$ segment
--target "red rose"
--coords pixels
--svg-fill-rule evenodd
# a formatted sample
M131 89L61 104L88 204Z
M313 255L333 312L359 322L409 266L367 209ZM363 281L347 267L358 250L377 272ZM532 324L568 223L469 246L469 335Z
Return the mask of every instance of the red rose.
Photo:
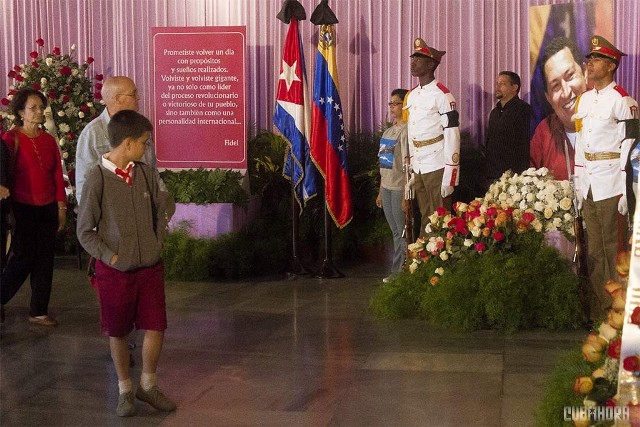
M64 91L68 93L72 91L72 90L71 86L67 85L64 87Z
M67 66L62 66L59 71L61 75L66 76L72 75L71 74L72 71L71 68Z
M74 134L70 133L69 132L66 136L68 140L73 140L75 136Z
M94 98L99 100L102 99L101 92L98 91L94 93Z
M479 242L474 245L476 252L482 252L486 250L486 246L484 243L480 242Z
M17 92L13 89L9 91L8 95L15 95L16 93Z
M32 88L37 91L39 91L41 89L41 85L37 82L32 84Z
M17 74L16 73L14 70L12 70L8 73L8 77L11 78L15 78Z
M613 399L609 399L605 402L605 406L609 408L615 408L617 406L615 400Z
M492 207L489 207L486 212L487 216L491 217L495 216L497 212L496 208Z
M34 59L38 57L38 52L34 51L33 51L30 53L30 57Z
M69 96L65 95L62 98L62 102L65 103L67 103L69 100L70 99Z
M60 48L58 47L54 47L53 52L54 55L60 55L61 53Z
M511 217L513 213L514 209L513 207L509 207L505 210L508 216Z
M495 231L493 234L493 236L494 240L499 241L497 242L504 240L505 237L503 233L499 231Z
M89 108L87 105L81 105L80 108L81 111L86 112L90 109Z
M620 359L621 343L621 339L618 338L610 342L607 351L609 357L616 359Z
M0 102L1 103L3 104L1 105L7 106L5 105L9 105L10 101L6 98L2 98Z
M42 38L38 38L36 41L36 43L37 45L42 47L44 44L44 40Z
M56 92L54 91L49 91L47 95L50 99L55 99L57 96Z
M97 83L96 82L95 87L97 90L101 90L103 86L102 83Z
M638 325L640 325L640 306L636 306L638 307L635 307L630 317L631 323Z
M625 370L633 372L640 371L640 360L637 355L633 355L635 356L630 356L626 357L623 361L623 366Z
M99 81L102 81L104 77L103 78L103 74L96 74L95 79Z
M490 229L493 229L495 226L495 220L491 219L486 222L486 227Z
M15 77L16 80L20 82L24 81L24 77L22 75L18 74Z
M446 213L446 209L443 207L438 207L436 210L437 215L440 216L444 216Z
M535 216L533 213L529 212L525 212L522 216L522 220L527 223L529 223L535 220Z
M39 64L35 61L34 61L30 64L35 68L39 68Z
M17 65L15 67L14 65L14 70L15 72L19 72L22 71L21 67Z

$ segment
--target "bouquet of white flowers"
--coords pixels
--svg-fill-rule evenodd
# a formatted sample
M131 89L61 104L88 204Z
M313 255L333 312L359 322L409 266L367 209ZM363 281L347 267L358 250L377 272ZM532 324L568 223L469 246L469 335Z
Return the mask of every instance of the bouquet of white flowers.
M558 181L553 179L547 168L530 168L519 174L515 174L510 170L504 173L499 180L492 184L484 197L483 204L487 206L494 204L504 209L512 207L514 220L518 221L524 218L528 220L537 232L560 231L569 236L574 236L573 191L569 181ZM530 220L532 214L534 219Z

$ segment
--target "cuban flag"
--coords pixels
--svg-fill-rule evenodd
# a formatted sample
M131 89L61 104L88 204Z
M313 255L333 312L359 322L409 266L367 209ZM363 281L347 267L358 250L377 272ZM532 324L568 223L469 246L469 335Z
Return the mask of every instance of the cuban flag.
M322 25L320 28L318 49L314 82L312 112L311 157L325 179L325 194L327 208L337 227L343 229L353 218L349 177L347 171L347 143L344 129L342 105L338 92L337 68L335 58L333 25Z
M311 124L306 79L304 57L297 20L291 19L283 50L273 123L286 139L288 143L283 174L288 179L293 182L294 190L294 196L300 207L317 194L316 183L316 169L309 157L309 137Z

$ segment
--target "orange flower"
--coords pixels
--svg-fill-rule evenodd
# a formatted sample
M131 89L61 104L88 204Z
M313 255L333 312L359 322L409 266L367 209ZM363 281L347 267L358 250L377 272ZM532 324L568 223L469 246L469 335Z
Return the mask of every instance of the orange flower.
M616 261L616 271L620 277L624 277L628 276L630 268L631 253L628 251L621 251L617 254Z
M435 286L439 281L440 280L439 277L435 276L432 276L430 279L430 284L433 286Z
M573 391L577 394L587 394L592 390L593 386L593 381L591 377L585 376L577 377L574 383Z
M612 295L616 290L621 289L622 289L622 285L618 282L612 280L608 280L604 286L606 292L610 295Z

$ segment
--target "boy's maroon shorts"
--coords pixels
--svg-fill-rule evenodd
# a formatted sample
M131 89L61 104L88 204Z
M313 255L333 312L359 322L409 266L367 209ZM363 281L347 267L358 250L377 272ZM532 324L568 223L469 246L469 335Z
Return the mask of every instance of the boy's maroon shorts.
M102 334L112 337L124 337L131 332L133 328L146 330L163 331L167 328L167 323L164 286L164 271L162 261L151 267L147 267L132 271L124 272L114 269L97 259L96 264L95 284L99 296L101 330Z

